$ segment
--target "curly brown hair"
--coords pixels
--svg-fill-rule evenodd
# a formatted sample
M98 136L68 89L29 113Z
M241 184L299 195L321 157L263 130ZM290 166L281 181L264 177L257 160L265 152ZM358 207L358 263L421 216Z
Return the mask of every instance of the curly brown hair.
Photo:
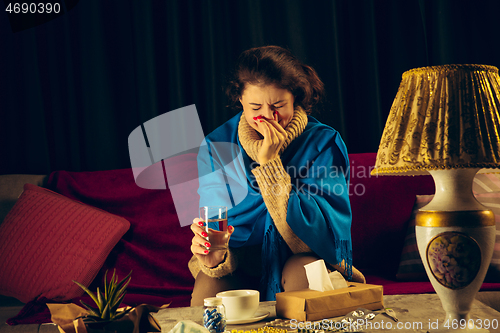
M313 68L300 62L289 50L278 46L264 46L250 49L245 51L239 56L232 80L228 84L226 91L229 101L229 106L234 109L240 110L242 107L239 101L247 84L258 85L267 85L274 84L279 88L288 90L295 96L294 107L300 106L309 114L313 107L320 101L324 94L324 85Z

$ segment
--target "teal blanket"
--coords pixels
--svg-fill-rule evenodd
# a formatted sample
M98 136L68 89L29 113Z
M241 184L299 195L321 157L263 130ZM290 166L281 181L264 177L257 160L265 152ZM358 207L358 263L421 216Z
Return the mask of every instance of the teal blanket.
M331 264L337 264L345 260L350 278L352 263L351 228L351 211L349 199L349 178L350 174L348 155L345 145L339 133L329 126L323 124L308 115L308 123L301 135L291 142L281 155L282 164L291 177L292 187L288 203L287 222L296 235L303 241L321 258ZM200 148L198 159L200 206L228 206L228 224L236 227L229 244L233 248L262 244L262 267L263 271L260 290L262 300L275 300L275 294L282 291L281 274L284 263L293 254L278 232L260 194L258 185L251 171L258 164L249 158L238 140L238 124L241 116L241 112L207 136Z

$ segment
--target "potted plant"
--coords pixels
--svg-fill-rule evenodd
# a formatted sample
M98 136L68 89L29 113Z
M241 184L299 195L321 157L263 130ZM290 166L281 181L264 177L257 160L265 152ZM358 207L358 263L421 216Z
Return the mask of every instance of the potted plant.
M89 314L82 318L86 324L97 323L106 324L110 322L115 321L123 317L132 310L132 307L118 312L118 310L124 298L128 284L130 283L132 271L123 279L119 282L115 269L111 278L108 282L107 279L107 270L104 277L104 290L102 290L98 287L95 294L85 286L74 280L72 281L82 288L92 299L95 303L96 307L91 306L82 300L79 300L82 304L89 312Z

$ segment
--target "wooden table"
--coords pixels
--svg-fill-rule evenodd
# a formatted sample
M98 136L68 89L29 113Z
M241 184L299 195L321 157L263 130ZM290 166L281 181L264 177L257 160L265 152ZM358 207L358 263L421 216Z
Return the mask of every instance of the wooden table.
M436 322L443 323L445 314L437 294L411 294L409 295L384 295L384 305L395 310L402 329L397 329L395 322L385 315L379 314L372 320L374 329L363 331L380 333L387 332L418 332L422 333L429 332L438 332L431 326ZM162 332L169 332L179 320L190 320L202 324L202 307L186 307L184 308L168 308L160 311L155 316L162 327ZM20 305L10 307L2 307L0 314L0 333L29 332L57 333L58 329L53 325L27 325L9 326L4 322L8 318L14 316L21 310ZM487 320L497 320L499 324L498 329L489 329L493 333L500 333L500 313L475 299L470 315L474 319ZM228 331L233 329L244 330L256 329L264 326L276 317L274 306L275 302L261 302L259 310L271 312L269 317L257 323L241 325L228 325ZM386 329L389 322L393 329ZM332 318L333 321L341 318Z
M375 332L379 333L388 332L418 332L422 333L431 332L441 332L441 329L436 329L436 324L444 324L445 313L437 294L409 294L407 295L388 295L384 296L384 307L391 308L395 311L399 321L397 323L389 317L380 313L371 321L372 325L371 329L365 330L362 332ZM191 320L202 325L202 311L203 307L197 307L175 308L161 310L155 316L162 328L162 332L168 332L174 327L176 323L182 320ZM497 311L475 299L470 315L472 319L479 320L484 324L486 319L491 322L495 320L498 325L496 329L490 328L489 331L493 333L500 332L500 312ZM275 306L275 302L261 302L259 311L269 311L271 316L256 323L237 325L228 325L226 330L248 330L261 328L274 319L276 319ZM340 320L341 316L330 320Z

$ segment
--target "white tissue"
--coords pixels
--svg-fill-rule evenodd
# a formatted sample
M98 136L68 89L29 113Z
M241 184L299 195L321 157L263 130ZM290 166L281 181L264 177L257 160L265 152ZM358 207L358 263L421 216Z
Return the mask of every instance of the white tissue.
M341 274L337 271L332 272L328 274L324 260L320 259L304 266L309 284L309 289L314 290L321 291L325 291L344 288L347 287L347 283Z
M347 288L348 286L346 281L342 275L339 271L334 271L328 274L334 290L335 289Z
M205 327L198 324L190 320L184 320L186 321L181 321L176 324L169 332L170 333L209 333L209 331Z

